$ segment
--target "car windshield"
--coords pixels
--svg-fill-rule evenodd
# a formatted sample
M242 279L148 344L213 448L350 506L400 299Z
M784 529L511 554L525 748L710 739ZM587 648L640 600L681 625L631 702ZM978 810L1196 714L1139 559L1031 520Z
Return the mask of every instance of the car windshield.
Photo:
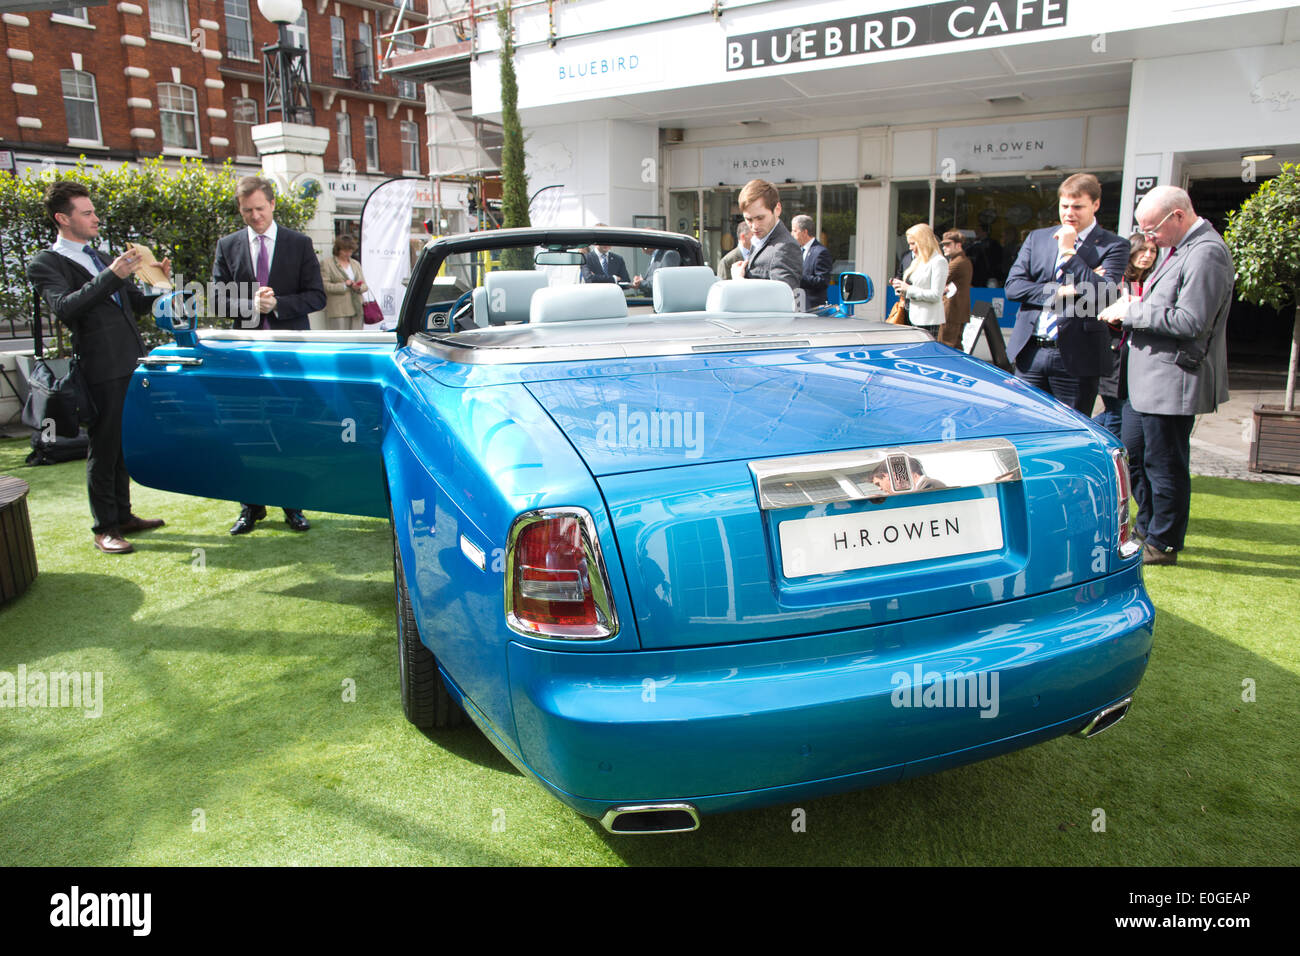
M783 283L722 280L704 263L698 241L690 237L644 230L503 230L430 242L418 263L404 312L405 341L459 362L494 363L659 354L860 344L880 338L911 341L914 331L840 316L815 317L797 312L793 291Z
M589 231L557 237L536 231L498 232L445 246L432 242L424 255L437 261L436 274L422 277L429 282L422 319L413 331L449 331L527 323L532 320L532 306L537 290L603 286L605 292L579 298L606 303L593 317L612 317L622 309L631 314L652 312L656 275L662 271L699 264L698 244L687 237L648 233L636 244L592 236ZM518 245L484 246L495 237L514 238Z

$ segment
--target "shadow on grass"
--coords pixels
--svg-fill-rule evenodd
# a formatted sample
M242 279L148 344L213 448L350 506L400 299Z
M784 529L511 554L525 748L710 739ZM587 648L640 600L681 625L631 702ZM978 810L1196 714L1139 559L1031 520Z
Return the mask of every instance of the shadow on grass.
M704 818L701 832L671 837L618 837L550 802L472 726L420 736L400 716L387 526L360 518L316 518L307 536L279 529L234 540L210 527L195 536L174 525L137 539L140 555L99 559L79 533L23 597L0 608L0 671L20 664L105 671L105 714L98 721L55 710L1 713L0 863L64 864L423 861L499 864L618 858L629 864L1138 865L1294 865L1300 861L1294 702L1300 694L1292 645L1273 661L1259 652L1295 630L1294 555L1299 488L1197 478L1187 559L1147 575L1158 614L1152 663L1128 718L1092 742L1063 739L932 776L802 803ZM73 539L55 525L84 507L84 474L59 465L76 495L41 477L45 513L32 512L51 542ZM487 845L480 837L498 807L510 814L509 843ZM210 829L203 837L190 833L192 809L207 808ZM220 573L205 577L190 570L195 546ZM177 520L208 520L201 501ZM340 699L343 681L356 683L356 702ZM185 582L180 590L159 587L159 574ZM1258 701L1242 701L1246 680L1253 681ZM1106 831L1093 831L1099 809L1105 813Z
M837 865L1294 865L1300 861L1300 814L1292 797L1300 783L1294 756L1294 702L1300 695L1299 677L1237 644L1226 636L1166 610L1159 611L1151 664L1125 720L1092 741L1062 738L1007 755L901 783L778 807L704 817L698 833L669 836L611 836L594 821L584 821L625 862L635 865ZM1258 703L1244 703L1242 682L1249 677L1258 689ZM1105 813L1106 832L1093 831L1098 811Z

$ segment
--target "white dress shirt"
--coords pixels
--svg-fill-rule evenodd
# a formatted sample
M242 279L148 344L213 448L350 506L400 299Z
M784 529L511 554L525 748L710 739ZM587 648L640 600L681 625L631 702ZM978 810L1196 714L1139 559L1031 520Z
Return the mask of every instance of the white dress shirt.
M1040 313L1035 330L1035 336L1045 338L1055 338L1056 329L1061 317L1060 313L1045 307ZM1067 257L1058 253L1053 272L1050 282L1062 283L1061 270ZM1097 223L1095 219L1090 225L1077 235L1076 248L1082 245L1086 238L1091 234Z
M52 250L68 258L84 268L93 276L98 275L108 264L102 265L92 259L85 251L85 246L89 243L78 243L59 235L51 246Z
M278 227L273 219L271 224L263 235L266 237L266 243L268 259L268 283L269 279L270 264L274 262L274 252ZM257 266L259 251L258 233L250 226L245 228L247 232L254 276L256 279Z

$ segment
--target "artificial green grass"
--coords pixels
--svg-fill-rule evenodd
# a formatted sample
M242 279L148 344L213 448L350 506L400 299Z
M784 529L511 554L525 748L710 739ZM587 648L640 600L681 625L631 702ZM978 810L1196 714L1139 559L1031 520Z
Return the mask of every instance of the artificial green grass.
M26 479L41 573L27 595L0 607L0 671L103 671L103 716L56 708L0 708L0 864L179 865L214 864L850 864L1293 865L1300 861L1297 620L1300 616L1300 487L1196 478L1190 540L1176 567L1148 569L1147 583L1158 610L1155 648L1129 717L1093 742L1060 739L975 765L876 789L803 802L804 831L795 832L793 806L706 817L699 833L666 837L612 837L570 811L520 774L472 727L425 736L403 720L398 699L389 529L385 521L313 513L307 535L290 533L276 510L248 537L228 536L238 505L133 488L137 514L167 518L166 528L134 537L135 555L103 556L91 547L83 462L24 468L25 442L0 440L0 472ZM1255 702L1242 701L1246 680L1254 681ZM345 701L345 680L355 685L355 701Z

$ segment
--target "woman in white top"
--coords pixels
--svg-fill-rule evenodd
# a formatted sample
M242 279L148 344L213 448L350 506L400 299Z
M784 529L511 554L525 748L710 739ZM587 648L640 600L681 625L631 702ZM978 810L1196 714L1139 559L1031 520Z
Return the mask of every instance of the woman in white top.
M941 252L934 232L928 224L919 223L907 230L906 235L909 248L914 256L913 261L901 278L892 280L891 284L899 295L906 298L909 322L935 336L944 322L943 294L948 281L948 261Z

